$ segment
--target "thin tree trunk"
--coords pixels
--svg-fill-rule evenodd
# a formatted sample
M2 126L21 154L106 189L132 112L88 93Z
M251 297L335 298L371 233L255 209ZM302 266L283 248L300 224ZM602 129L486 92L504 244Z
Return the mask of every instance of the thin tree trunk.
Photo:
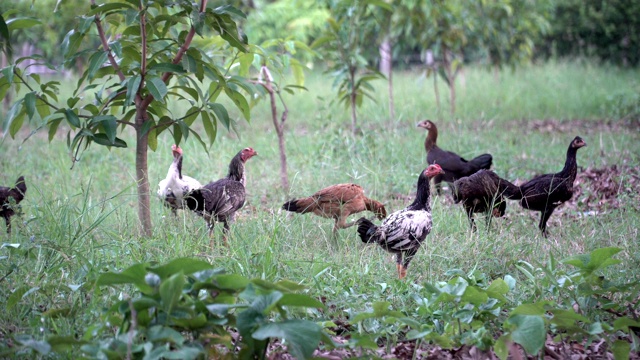
M450 94L450 112L452 117L454 117L456 108L455 104L456 98L455 83L455 79L457 71L456 70L455 74L452 68L452 63L451 59L449 55L451 55L449 50L445 47L443 50L443 63L446 74L448 79Z
M436 105L438 116L438 120L441 120L442 109L441 108L441 104L439 91L438 84L437 80L438 76L435 65L434 63L433 72L434 86L434 90L436 101Z
M143 236L152 237L152 227L150 205L150 188L148 174L148 134L142 134L143 125L145 121L149 121L145 109L137 108L136 133L136 178L138 194L138 215L141 222L141 232Z
M393 75L392 70L392 48L390 38L386 37L380 46L379 51L381 59L380 66L380 71L387 76L388 80L389 106L389 110L390 120L395 120L395 112L393 92L393 83L392 79Z
M262 72L264 73L266 80L266 84L263 84L269 93L270 97L272 119L277 133L280 153L280 170L281 182L284 192L288 196L290 188L287 171L287 163L284 133L284 124L287 118L288 110L283 101L284 108L281 120L282 121L278 122L277 115L277 109L275 95L276 95L272 85L272 77L268 69L263 65Z
M350 98L351 106L352 132L355 136L357 132L357 122L356 105L356 101L357 93L355 87L355 68L350 68L350 75L351 89Z

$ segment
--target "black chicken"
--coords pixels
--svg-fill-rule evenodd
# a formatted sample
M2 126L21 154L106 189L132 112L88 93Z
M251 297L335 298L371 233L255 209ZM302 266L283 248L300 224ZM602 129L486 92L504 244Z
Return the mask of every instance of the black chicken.
M526 209L542 212L538 228L542 231L543 236L547 237L547 221L556 208L571 198L573 194L573 186L577 173L577 162L576 155L578 149L587 145L581 137L576 136L571 142L568 148L564 167L560 172L552 174L546 174L538 176L519 186L522 193L521 205Z
M440 190L440 183L443 181L451 183L460 178L471 175L481 169L489 169L492 164L492 156L489 154L482 154L469 161L450 151L443 150L437 146L437 142L438 130L435 124L429 120L423 120L416 125L429 131L424 143L427 154L427 164L439 164L445 173L435 177L434 182L439 194Z
M223 231L223 239L226 244L229 227L229 223L234 221L236 211L243 207L246 195L245 190L246 175L245 174L245 164L248 159L259 154L251 148L245 148L238 153L231 161L229 165L229 171L227 177L208 184L199 189L193 190L185 197L186 207L204 217L209 229L209 234L212 235L215 221L223 222L224 226Z
M419 176L416 197L412 204L402 210L397 211L389 215L378 227L369 220L363 217L357 220L358 227L357 231L362 241L366 243L376 242L385 250L396 254L397 269L400 280L406 276L408 265L417 252L425 238L430 233L432 226L431 208L429 203L430 191L429 182L431 178L443 173L442 169L438 164L429 165Z
M518 200L522 198L520 190L517 186L506 180L501 178L491 170L483 169L467 177L460 178L454 182L453 191L453 198L456 203L461 202L467 213L470 223L471 229L475 231L476 227L473 217L473 213L485 213L492 212L487 217L487 226L490 224L491 216L500 217L504 216L506 209L506 198L514 200Z
M5 187L0 187L0 216L4 218L6 223L7 233L11 235L11 224L10 219L19 208L18 204L23 200L27 190L27 187L23 176L20 176L17 180L15 185L13 188Z

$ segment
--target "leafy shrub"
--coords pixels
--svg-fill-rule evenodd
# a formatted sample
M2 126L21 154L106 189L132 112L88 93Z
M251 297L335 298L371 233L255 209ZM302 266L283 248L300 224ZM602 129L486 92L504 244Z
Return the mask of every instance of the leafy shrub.
M108 286L118 289L118 301L106 309L101 322L88 328L81 339L52 335L41 341L28 336L19 336L14 339L20 346L17 351L31 349L43 355L78 348L87 358L117 358L148 359L171 358L175 359L216 358L236 358L247 359L264 358L269 342L275 338L283 339L290 354L301 359L310 357L323 335L321 327L312 321L293 318L290 307L322 308L324 304L306 295L298 293L304 287L285 280L274 283L259 279L248 279L239 275L227 274L204 261L180 257L164 265L136 264L120 272L108 272L97 277L96 288Z

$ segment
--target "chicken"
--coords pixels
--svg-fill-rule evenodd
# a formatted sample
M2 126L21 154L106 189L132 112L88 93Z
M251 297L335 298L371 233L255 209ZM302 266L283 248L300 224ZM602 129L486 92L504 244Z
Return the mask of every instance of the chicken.
M285 203L282 208L285 210L304 214L310 212L322 217L329 218L333 218L335 222L333 229L334 236L338 229L343 229L355 225L355 221L347 224L346 220L349 215L361 212L367 210L372 212L381 220L385 218L387 214L383 204L377 201L367 198L364 194L364 189L356 184L349 183L343 184L332 185L317 192L311 196L292 200Z
M0 187L0 216L4 218L6 223L7 234L11 234L11 225L10 218L15 214L19 207L18 204L23 200L27 190L27 187L23 176L20 176L16 181L15 187L11 188L7 187Z
M540 221L538 227L542 232L543 236L547 237L547 221L556 208L571 198L573 194L573 186L577 173L577 162L576 155L578 149L587 145L581 137L576 136L571 142L568 148L564 167L560 172L552 174L546 174L538 176L519 186L522 193L522 198L520 202L523 208L541 212Z
M245 187L246 180L245 167L245 162L258 153L251 148L245 148L238 153L231 161L229 165L229 171L227 177L205 185L201 188L190 192L185 198L185 203L186 207L204 217L209 229L209 234L212 235L215 221L223 222L224 226L223 231L223 239L226 245L229 228L229 223L234 221L236 211L243 207L246 198Z
M437 141L438 131L436 126L431 120L423 120L416 125L429 131L424 143L427 154L427 163L440 165L445 174L435 176L434 181L439 194L441 181L452 183L456 180L470 175L481 169L489 169L492 164L492 156L489 154L482 154L469 161L450 151L446 151L439 148L436 143Z
M486 213L491 212L487 218L487 225L489 225L492 216L496 217L500 217L504 216L506 209L506 198L514 200L519 200L522 196L519 188L510 182L501 178L490 170L482 169L477 172L467 177L460 178L454 182L453 189L453 198L456 203L461 203L465 209L470 222L471 229L475 231L476 227L473 217L473 213Z
M184 209L184 197L191 191L202 187L201 183L195 179L182 174L183 150L175 144L171 146L174 159L165 178L158 185L157 195L163 202L165 206L169 207L175 216L178 209Z
M418 180L416 197L412 204L404 209L392 213L378 227L369 220L363 217L357 220L359 236L364 243L377 242L383 249L396 254L397 269L400 280L406 276L408 265L417 252L425 238L430 233L432 226L431 208L429 203L430 191L429 183L430 179L443 173L442 168L436 164L428 166L419 176Z

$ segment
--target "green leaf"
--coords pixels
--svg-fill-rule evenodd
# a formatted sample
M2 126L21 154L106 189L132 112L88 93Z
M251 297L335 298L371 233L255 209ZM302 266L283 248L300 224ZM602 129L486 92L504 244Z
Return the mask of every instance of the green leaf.
M508 340L507 336L503 335L502 336L498 338L495 342L493 349L497 357L501 360L506 360L508 357L509 352L508 349L508 344L509 340Z
M117 127L117 118L112 115L99 115L101 116L96 116L91 119L91 124L100 124L103 128L106 135L110 143L115 143Z
M13 119L9 128L9 132L12 138L15 138L15 136L21 128L24 122L25 116L25 111L21 110Z
M132 9L131 5L127 3L121 3L117 2L115 3L109 3L101 4L94 8L86 14L87 17L92 16L98 14L104 14L118 10L125 10Z
M50 143L52 139L53 139L61 122L62 122L62 118L52 119L48 124L49 125L48 134L48 139Z
M6 23L9 32L19 29L24 29L33 27L42 23L39 19L32 17L18 17L7 20Z
M3 126L3 129L5 129L5 132L11 128L13 124L14 120L18 115L22 108L23 102L24 102L24 98L22 98L13 103L6 115ZM10 136L14 137L15 133ZM22 125L21 123L20 126Z
M526 303L519 306L512 310L511 315L532 315L541 316L545 314L544 304L545 306L549 303L546 301L542 301L537 303Z
M622 248L610 247L593 250L590 254L583 254L570 257L561 261L564 263L576 266L582 270L588 275L597 270L605 268L605 267L620 263L621 261L616 259L612 259L613 256L622 250Z
M46 341L51 347L52 351L59 353L68 352L74 348L78 348L82 345L89 343L84 340L78 340L71 336L65 336L53 335L47 337Z
M503 302L508 302L504 295L509 292L509 287L505 281L501 279L495 279L486 290L486 293L491 297L499 300Z
M245 97L240 93L229 88L225 88L225 92L229 98L233 101L236 106L241 112L246 120L250 122L250 108L248 103Z
M29 119L32 119L36 111L36 101L37 97L35 92L30 92L25 95L24 101L27 115Z
M65 116L67 120L73 127L77 128L81 127L80 119L79 118L77 114L71 109L65 109Z
M640 328L640 321L631 319L632 318L626 317L619 317L613 322L613 326L615 330L623 331L625 332L629 332L629 326L637 327Z
M147 133L148 140L148 144L149 148L153 151L156 151L158 146L157 133L156 128L150 128Z
M615 340L612 346L612 350L614 357L615 360L624 360L629 359L631 347L631 345L628 341L624 340Z
M132 266L119 273L111 272L104 273L99 276L96 282L96 286L111 286L125 284L133 284L141 291L147 293L153 293L153 288L148 285L145 280L145 277L147 273L147 264L141 263Z
M8 310L15 306L23 297L25 294L30 288L29 286L22 286L13 291L9 297L8 298L6 304L6 309Z
M160 291L161 303L163 308L169 315L178 302L182 294L183 288L185 284L185 278L183 272L178 272L170 277L166 280L161 283L159 293Z
M49 354L51 350L51 346L45 341L40 341L34 340L31 336L27 335L18 335L13 338L24 347L34 350L41 355L45 355Z
M465 291L461 297L461 301L465 301L470 303L476 306L478 306L486 302L489 298L488 294L484 291L474 286L468 286Z
M0 37L4 40L6 44L9 44L9 29L3 16L0 13Z
M105 51L98 51L91 55L89 62L88 68L86 74L88 80L92 80L98 70L103 66L106 61L108 57L108 53Z
M204 128L208 138L209 138L209 143L210 147L215 141L217 132L217 122L211 120L209 116L208 112L204 111L201 114L203 125Z
M190 258L177 258L164 265L149 268L150 271L158 275L161 279L165 279L176 274L181 273L185 275L189 275L201 271L212 269L214 268L209 262L202 260Z
M182 65L178 64L166 63L157 63L152 65L147 69L151 72L162 73L168 72L166 73L176 73L181 74L186 72Z
M156 77L147 78L146 84L147 88L153 97L159 102L164 103L164 97L168 91L166 85L160 78Z
M259 327L252 335L253 338L259 340L265 340L269 338L276 338L285 339L288 345L288 349L293 356L298 359L306 359L311 357L314 351L320 342L321 330L320 326L308 320L288 320L283 322L266 324Z
M124 148L128 147L127 143L123 140L117 137L112 141L108 138L107 134L101 133L95 133L91 138L94 142L100 145L107 146L111 146L115 147Z
M302 294L294 294L291 293L287 294L283 294L282 298L279 300L278 305L283 306L296 306L314 308L325 308L324 304L318 300L306 295Z
M529 355L537 355L544 345L546 334L544 323L542 316L532 315L516 315L509 318L508 322L516 328L511 333L511 337L513 341L521 345Z
M152 342L169 342L180 347L184 344L185 340L183 336L177 331L169 327L158 325L150 327L147 332L148 340Z
M125 105L130 105L134 103L137 94L140 86L141 80L142 79L140 75L131 78L127 81L127 85L126 88L127 88Z
M209 103L208 105L214 113L218 121L220 121L225 127L229 132L230 129L230 119L228 113L226 109L222 104L216 103Z

